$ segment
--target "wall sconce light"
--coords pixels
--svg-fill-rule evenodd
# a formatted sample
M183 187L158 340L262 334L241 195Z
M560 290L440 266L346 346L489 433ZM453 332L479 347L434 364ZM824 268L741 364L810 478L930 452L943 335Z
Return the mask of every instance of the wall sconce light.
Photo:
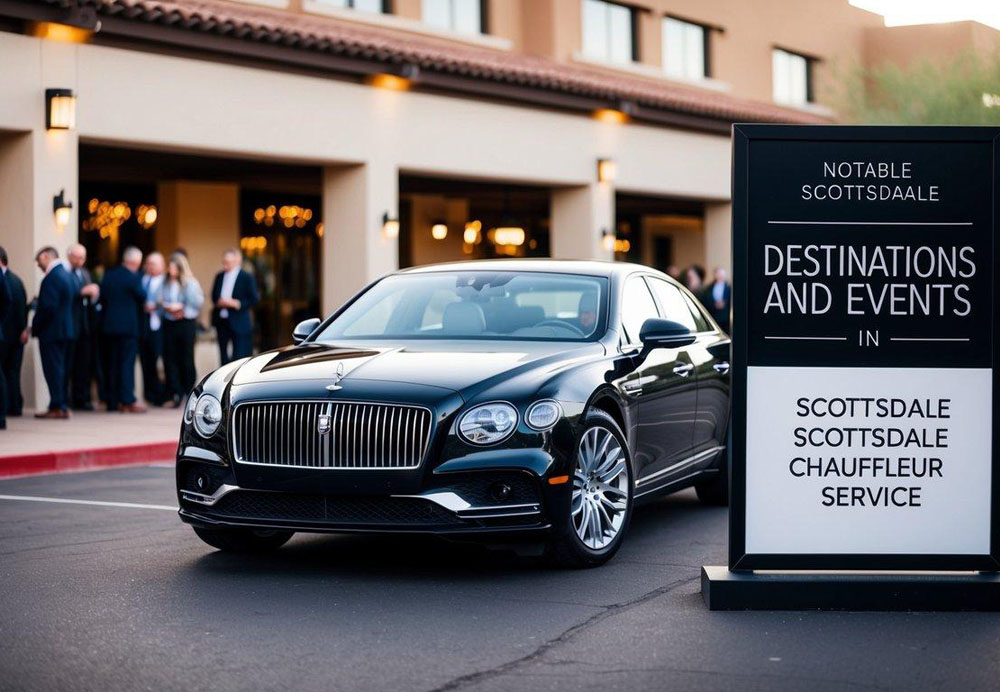
M437 221L432 226L431 231L432 237L436 240L443 240L447 237L448 231L447 225L442 221Z
M610 182L614 182L616 178L617 169L615 161L611 159L598 159L597 166L597 173L598 181L603 183Z
M400 226L399 219L390 217L387 211L384 215L383 213L382 222L383 220L382 229L383 236L388 239L395 239L399 237Z
M615 250L616 238L615 234L606 229L602 229L602 247L608 252L612 252Z
M69 130L75 128L75 106L76 100L72 90L59 88L45 89L46 107L46 130Z
M72 207L72 203L66 200L63 188L53 199L53 205L55 220L56 224L60 231L64 230L69 224Z

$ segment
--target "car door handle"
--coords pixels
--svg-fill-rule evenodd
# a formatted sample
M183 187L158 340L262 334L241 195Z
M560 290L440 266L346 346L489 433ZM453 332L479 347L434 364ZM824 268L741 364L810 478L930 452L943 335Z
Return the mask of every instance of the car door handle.
M729 372L730 368L730 364L727 362L720 362L713 365L713 369L717 372L721 374L725 374Z
M676 365L673 369L673 373L677 375L683 377L688 377L695 367L689 363L681 363Z

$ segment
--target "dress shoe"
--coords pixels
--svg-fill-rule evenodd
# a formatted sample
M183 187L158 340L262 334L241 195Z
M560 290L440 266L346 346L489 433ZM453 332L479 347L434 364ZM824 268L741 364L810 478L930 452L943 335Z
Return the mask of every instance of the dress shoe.
M49 410L43 413L36 413L34 418L41 419L60 419L64 420L69 418L69 414L68 411L62 410Z
M126 413L144 413L148 411L143 405L136 403L126 405L124 404L119 406L119 411Z

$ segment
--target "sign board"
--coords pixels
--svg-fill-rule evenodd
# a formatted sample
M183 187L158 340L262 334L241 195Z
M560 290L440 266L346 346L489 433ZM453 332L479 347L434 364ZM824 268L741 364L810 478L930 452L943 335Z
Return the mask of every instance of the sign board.
M733 428L730 569L1000 570L1000 511L996 364L998 311L998 128L785 126L737 125L734 129L734 319Z

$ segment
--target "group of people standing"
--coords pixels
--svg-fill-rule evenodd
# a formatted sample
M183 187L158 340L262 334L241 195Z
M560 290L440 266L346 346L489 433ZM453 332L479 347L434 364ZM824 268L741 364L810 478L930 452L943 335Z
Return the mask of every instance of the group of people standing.
M673 265L667 268L667 272L670 276L683 284L695 295L725 332L730 334L731 324L732 291L726 270L720 267L715 269L712 283L706 284L706 272L704 268L694 263L682 272L679 267Z
M24 349L30 338L37 337L41 364L49 394L48 409L35 414L38 419L68 419L70 409L93 410L92 385L96 379L98 395L108 410L140 414L148 409L138 401L135 391L135 360L139 357L143 379L143 396L151 406L180 407L196 383L194 352L199 316L206 297L192 271L185 251L179 248L167 258L157 251L144 256L138 248L126 247L120 263L95 283L86 266L86 249L80 244L69 246L64 260L53 246L43 247L34 258L43 275L37 298L29 304L23 281L9 269L7 252L0 246L0 429L5 429L7 416L21 416L23 404L19 380ZM223 255L223 269L214 280L212 324L216 328L222 363L252 354L251 308L259 301L254 278L241 269L242 254L230 249Z

